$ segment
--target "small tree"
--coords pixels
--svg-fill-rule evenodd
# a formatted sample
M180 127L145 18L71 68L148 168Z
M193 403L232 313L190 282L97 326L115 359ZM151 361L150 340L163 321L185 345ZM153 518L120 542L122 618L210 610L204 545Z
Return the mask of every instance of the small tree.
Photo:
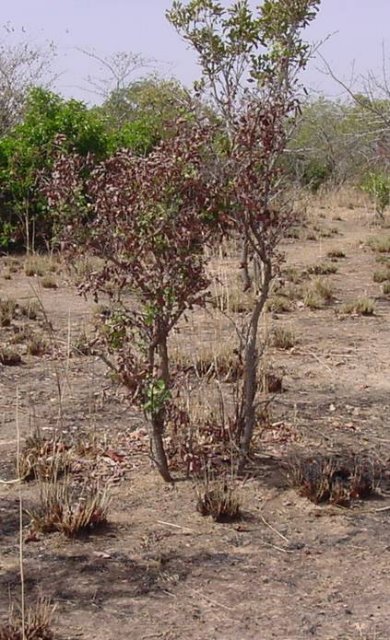
M26 100L32 87L45 85L49 84L52 61L56 51L52 44L42 47L37 47L26 41L13 42L14 38L14 29L7 24L6 34L0 43L0 135L5 135L10 129L21 121L24 111Z
M215 0L190 0L186 3L175 0L167 17L180 34L197 52L202 74L201 80L196 85L197 92L210 102L220 117L221 128L226 138L223 160L230 179L230 211L234 229L241 237L243 248L241 263L245 288L252 287L256 294L256 301L248 322L241 331L240 342L244 365L244 376L241 400L238 407L238 422L240 438L240 457L239 470L243 469L249 450L255 422L257 371L260 354L258 343L259 322L277 266L277 247L285 229L295 217L293 208L286 198L286 184L283 179L282 161L299 109L299 93L298 74L305 66L311 51L302 40L301 31L314 19L320 4L320 0L265 0L256 12L251 11L248 0L239 0L227 7ZM249 273L248 260L250 256L254 265L254 273L262 273L258 281Z
M145 157L138 157L127 151L117 153L97 167L86 184L82 184L83 162L77 155L60 154L46 190L51 206L61 210L69 241L77 251L86 251L103 259L104 264L83 283L81 290L98 295L108 293L112 301L111 312L103 327L101 339L109 359L104 358L126 386L133 401L142 407L148 419L152 458L164 480L171 481L163 440L165 419L168 411L174 411L173 394L175 380L171 370L168 347L169 335L185 312L196 305L204 305L208 280L205 274L203 248L212 233L219 216L219 187L217 178L207 168L206 157L211 135L207 128L192 127L182 121L177 131Z

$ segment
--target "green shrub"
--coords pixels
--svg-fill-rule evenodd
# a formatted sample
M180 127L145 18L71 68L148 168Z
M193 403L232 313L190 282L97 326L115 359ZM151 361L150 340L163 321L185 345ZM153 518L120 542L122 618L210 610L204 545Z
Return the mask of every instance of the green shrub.
M376 212L380 218L383 218L385 209L390 204L390 178L389 174L370 172L363 181L362 188L372 199L376 208Z

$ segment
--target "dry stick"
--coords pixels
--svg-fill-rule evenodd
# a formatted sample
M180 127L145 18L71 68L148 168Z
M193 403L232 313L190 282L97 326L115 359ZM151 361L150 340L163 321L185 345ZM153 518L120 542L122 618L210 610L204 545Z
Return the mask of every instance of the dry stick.
M224 609L230 612L234 611L233 610L232 607L229 607L210 598L200 591L195 589L190 590L195 594L201 597L213 605Z
M290 544L290 541L282 534L277 530L266 520L262 514L260 514L260 517L264 524L271 530L276 534L284 541L288 544Z
M23 505L21 485L19 485L19 563L21 587L21 606L22 628L22 640L26 640L25 627L25 583L24 576L23 553ZM17 387L16 396L15 417L15 421L17 441L17 471L19 477L20 475L20 439L19 416L19 390Z
M186 526L182 526L172 523L164 521L158 520L157 521L158 525L159 524L168 526L176 528L183 530L186 530L192 533L195 533L195 531Z
M299 353L302 355L310 354L320 365L327 369L330 373L334 373L333 369L328 365L312 351L308 349L305 351L297 349L295 350L294 348L294 353Z

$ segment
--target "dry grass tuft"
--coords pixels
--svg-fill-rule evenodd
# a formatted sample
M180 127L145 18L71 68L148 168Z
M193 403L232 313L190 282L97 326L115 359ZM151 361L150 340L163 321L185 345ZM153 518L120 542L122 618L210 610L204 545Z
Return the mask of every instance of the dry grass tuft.
M374 272L373 277L373 281L377 283L382 283L388 281L390 281L390 266L386 269L378 270Z
M53 640L54 637L52 629L52 625L55 608L46 598L40 598L33 607L28 608L25 614L24 625L20 606L17 612L12 608L9 614L8 621L0 626L0 640Z
M344 304L340 309L341 313L349 315L354 315L373 316L375 313L375 301L366 297L364 297L357 300Z
M38 255L34 255L26 258L24 265L24 269L25 275L29 277L38 276L42 277L50 273L56 272L57 268L57 265L54 260L51 256Z
M336 273L338 269L336 265L331 263L320 263L308 267L307 272L312 275L329 275L334 274Z
M38 302L34 301L35 300L30 300L25 304L20 306L19 308L22 315L23 316L31 320L36 320L38 317L41 311L41 307Z
M317 504L327 502L342 506L349 506L352 500L361 499L368 499L376 493L381 473L381 469L375 461L363 456L354 455L337 457L318 455L305 459L296 458L290 461L288 475L291 485L296 488L299 494Z
M4 300L0 300L0 327L9 327L16 314L17 304L15 300L9 299Z
M332 302L334 297L334 290L332 285L328 281L321 278L317 278L310 283L306 288L303 299L305 306L311 309L321 309Z
M243 292L241 287L232 285L230 286L223 286L212 295L210 299L210 302L213 307L224 313L247 313L253 310L255 302L253 294L250 292Z
M289 329L282 327L276 327L272 333L271 344L276 348L286 350L290 349L297 344L297 339L293 331Z
M32 480L37 478L41 480L48 481L52 479L56 480L70 467L70 457L67 448L62 442L45 439L37 428L31 436L27 438L25 444L20 453L17 465L18 476L26 481Z
M42 356L50 352L50 344L44 336L40 334L34 334L28 339L27 344L27 354L34 356Z
M40 282L42 287L45 289L57 289L58 285L56 279L51 275L44 275L46 276L42 277Z
M192 372L199 378L215 379L227 382L233 382L239 379L242 375L243 371L241 359L235 350L232 350L230 344L224 342L217 344L200 344L194 355L187 352L177 351L173 356L176 366L181 370L188 372Z
M55 478L52 482L40 482L40 503L29 513L32 530L43 533L59 532L70 538L79 536L101 528L108 524L107 515L109 503L108 493L106 489L101 490L97 485L85 486L81 488L72 487L69 476L65 476L62 482Z
M327 257L332 260L342 259L346 258L346 253L345 255L344 251L337 249L333 249L329 251L328 250Z
M285 313L293 311L293 305L291 301L286 297L282 295L275 295L270 297L266 305L266 310L275 313Z
M4 366L17 366L22 363L22 359L19 353L15 350L4 346L0 346L0 363Z
M383 253L390 253L390 236L378 236L368 240L367 244L373 252L382 254Z
M198 490L196 510L203 516L211 516L215 522L222 523L232 522L240 520L242 517L240 506L240 499L238 494L237 487L227 480L218 479L210 481L208 478Z

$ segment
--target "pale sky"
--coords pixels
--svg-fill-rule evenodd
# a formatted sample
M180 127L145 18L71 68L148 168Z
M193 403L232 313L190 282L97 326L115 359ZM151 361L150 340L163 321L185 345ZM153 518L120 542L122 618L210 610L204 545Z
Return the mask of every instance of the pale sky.
M0 17L0 24L10 23L15 29L14 38L28 37L36 45L52 40L57 46L58 52L55 68L60 75L54 88L63 94L90 101L95 98L81 88L88 74L96 74L96 68L91 60L77 51L77 47L92 50L103 56L119 51L131 51L161 61L157 68L164 76L174 76L188 85L198 77L194 54L189 50L166 20L164 14L171 5L171 0L11 0L4 2ZM312 43L327 39L320 51L339 77L348 82L354 67L356 75L372 70L379 75L382 69L383 49L389 62L390 76L390 0L322 0L322 5L317 19L307 32L306 36ZM329 95L339 95L340 89L319 68L321 64L320 60L314 60L305 76L305 82L309 89L317 90ZM8 37L5 32L0 41ZM253 5L259 4L254 0Z

